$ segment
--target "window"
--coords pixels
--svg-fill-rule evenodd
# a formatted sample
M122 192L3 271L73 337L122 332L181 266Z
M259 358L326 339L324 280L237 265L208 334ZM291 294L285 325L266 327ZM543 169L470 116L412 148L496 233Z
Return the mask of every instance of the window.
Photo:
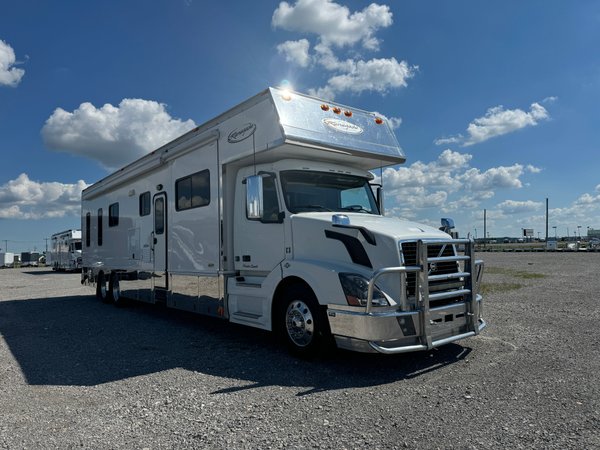
M103 211L101 207L99 210L98 208L98 212L97 221L98 219L97 228L97 244L98 246L102 246L103 242L103 220L102 222L103 215Z
M179 211L208 205L210 202L210 175L208 170L204 170L180 179L176 181L176 199L177 197L176 208Z
M378 208L367 178L353 175L299 170L281 172L281 181L283 194L288 210L293 213L310 212L354 212L374 214L379 214Z
M139 215L142 216L146 216L150 214L151 212L151 196L150 192L145 192L139 195Z
M86 247L89 247L91 242L90 236L91 228L91 213L88 212L86 215L85 222L85 231Z
M118 202L113 204L109 205L109 218L108 223L109 227L113 227L118 225L119 223L119 206Z
M165 224L165 204L164 197L158 197L155 201L154 224L154 231L156 235L160 235L164 234Z

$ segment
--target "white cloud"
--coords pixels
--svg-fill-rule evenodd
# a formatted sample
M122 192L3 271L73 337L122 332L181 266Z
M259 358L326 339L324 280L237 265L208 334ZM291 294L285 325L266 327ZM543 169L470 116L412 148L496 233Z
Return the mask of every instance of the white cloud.
M166 110L165 104L141 99L123 99L117 108L109 103L98 109L90 103L83 103L72 113L58 107L47 120L42 130L42 135L45 143L49 148L91 158L97 161L107 169L114 169L122 166L161 146L193 128L195 124L192 120L182 121L171 117Z
M440 138L434 141L436 145L446 145L450 143L460 143L464 146L468 146L480 143L492 138L503 135L528 127L538 125L539 122L550 118L548 111L539 103L536 102L531 104L530 108L528 112L519 109L507 110L502 105L489 108L484 116L475 119L467 126L467 136L460 135ZM543 102L552 102L554 98L549 97Z
M389 124L392 129L396 129L399 128L402 123L402 118L398 117L390 117L388 118L387 119Z
M373 34L380 28L388 27L393 23L392 14L388 6L373 3L362 10L351 14L348 8L330 0L298 0L293 6L286 2L281 2L273 14L272 25L276 28L303 33L317 34L325 45L341 47L355 44L361 42L364 47L373 50L379 48L379 41Z
M520 164L515 164L511 166L501 166L489 169L483 172L476 168L471 168L459 177L460 181L464 183L463 186L470 191L483 191L494 190L500 188L509 188L520 189L523 185L520 178L525 172L524 167Z
M88 186L84 181L80 180L74 184L66 184L58 182L40 182L32 180L24 173L15 179L8 182L0 187L0 218L9 219L37 219L63 217L71 215L78 216L80 212L81 191Z
M404 61L398 62L394 57L387 59L372 59L368 61L357 61L353 68L349 72L331 77L327 83L327 87L336 94L347 91L355 93L360 93L364 91L373 91L381 93L385 93L394 88L406 87L408 79L414 76L415 69L411 67Z
M371 4L362 10L351 13L347 7L330 0L298 0L293 5L287 2L281 2L271 18L273 27L309 35L315 35L314 54L310 55L310 42L306 39L285 42L276 47L286 60L302 67L308 67L312 61L331 73L324 86L309 89L310 94L332 101L339 93L348 92L359 94L365 91L370 91L384 94L391 90L406 87L407 81L416 74L417 66L411 66L405 61L398 61L395 57L366 59L361 58L359 50L374 51L379 50L380 40L374 35L379 29L391 26L393 22L390 8L386 5ZM351 56L341 60L337 53L345 52Z
M286 61L294 63L301 67L308 67L310 63L311 59L309 52L310 45L309 41L305 39L303 39L296 41L287 41L277 46L277 49L280 54L284 55Z
M14 87L18 85L26 72L22 69L14 67L16 61L15 54L13 49L9 44L2 40L0 40L0 85L4 85Z
M524 185L522 178L527 173L535 173L535 167L518 164L488 168L484 170L470 166L472 155L446 149L435 160L428 163L418 161L406 167L388 168L383 171L383 182L389 214L400 217L424 220L425 210L432 209L446 213L460 213L464 219L465 211L475 211L485 201L495 196L497 191L502 190L520 189ZM504 218L504 212L510 209L516 210L536 206L531 202L519 203L508 201L502 204L503 210L498 210L496 215Z
M506 200L498 204L498 208L505 214L509 214L530 213L540 210L543 206L543 202L537 202L529 200L523 201Z

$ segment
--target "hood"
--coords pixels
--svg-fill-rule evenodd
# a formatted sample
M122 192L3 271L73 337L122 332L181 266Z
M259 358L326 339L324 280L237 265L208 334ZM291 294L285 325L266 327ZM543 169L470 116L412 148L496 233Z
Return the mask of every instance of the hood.
M360 213L313 212L294 216L296 220L312 220L322 222L325 227L332 225L332 216L338 214L342 214L346 216L350 219L350 227L363 227L376 234L385 236L397 241L424 239L449 239L448 234L436 228L426 225L402 219L378 216Z

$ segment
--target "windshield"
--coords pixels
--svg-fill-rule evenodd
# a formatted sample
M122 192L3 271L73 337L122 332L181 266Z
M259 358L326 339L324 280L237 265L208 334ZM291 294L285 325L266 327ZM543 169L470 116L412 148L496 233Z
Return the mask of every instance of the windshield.
M315 211L358 212L372 214L379 214L376 202L367 179L362 177L344 174L299 170L282 171L281 176L282 188L287 208L290 212L295 213Z

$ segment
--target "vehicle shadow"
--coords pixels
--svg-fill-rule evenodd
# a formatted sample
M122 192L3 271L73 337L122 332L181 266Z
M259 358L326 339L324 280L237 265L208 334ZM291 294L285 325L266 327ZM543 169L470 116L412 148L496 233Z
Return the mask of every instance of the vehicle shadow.
M301 360L291 355L274 340L271 333L228 323L224 321L144 304L136 304L122 309L100 303L91 295L58 298L0 301L0 332L30 385L68 385L91 386L175 368L180 368L239 381L239 386L217 391L212 394L233 392L265 386L291 386L300 388L300 395L347 388L376 386L419 376L464 359L470 352L469 348L453 343L432 351L395 356L372 354L362 354L336 350L312 360Z

